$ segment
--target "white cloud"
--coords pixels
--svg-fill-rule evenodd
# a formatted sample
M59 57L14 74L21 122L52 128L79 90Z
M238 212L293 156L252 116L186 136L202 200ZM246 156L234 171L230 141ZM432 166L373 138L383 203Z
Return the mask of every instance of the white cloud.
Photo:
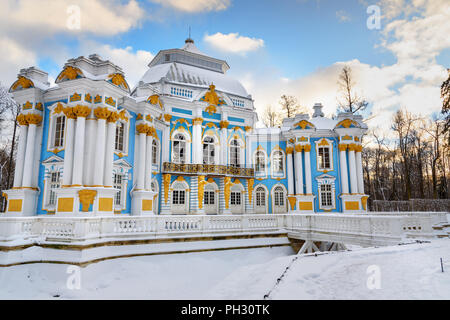
M244 53L257 50L264 46L264 40L255 38L250 38L245 36L241 36L237 33L223 34L219 32L212 35L205 35L203 40L210 45L218 50L227 52L232 53Z
M339 73L345 64L351 66L357 85L356 90L372 103L372 112L375 117L368 124L373 127L378 127L384 130L389 129L392 115L401 107L413 112L427 116L434 112L440 111L442 104L440 97L440 86L447 76L446 67L437 63L436 58L443 50L450 48L450 7L447 0L396 0L392 1L381 1L384 29L381 34L381 45L393 53L397 60L394 64L380 67L370 65L356 60L337 62L327 67L319 69L304 77L297 79L291 79L287 82L282 80L282 75L260 70L250 76L246 73L246 79L251 78L255 81L246 80L246 84L250 84L252 90L248 89L253 96L257 110L261 114L267 104L278 105L278 101L281 94L288 94L296 96L301 104L305 105L310 109L315 102L321 102L325 105L324 112L329 115L335 112L337 105L338 88L337 83ZM273 73L272 79L267 77Z
M115 48L109 45L101 44L93 42L87 42L82 49L83 54L86 56L93 53L97 53L104 59L109 60L123 69L127 81L131 88L135 86L139 80L147 70L147 66L154 56L150 51L141 50L133 51L133 47L129 46L125 48Z
M149 0L152 2L160 4L163 6L173 8L179 11L190 13L217 11L225 10L230 6L231 2L230 0Z
M11 0L7 0L2 5L7 7L1 10L0 15L2 26L9 29L14 28L26 29L32 32L42 32L49 34L60 32L79 33L85 33L87 32L99 35L113 35L127 31L136 26L144 16L144 11L139 6L137 0L131 0L124 4L118 0L109 0L105 1L95 0L80 0L76 1L70 0L42 0L38 1L32 0L23 0L17 1ZM67 23L73 19L77 19L78 15L80 19L80 29L69 28ZM78 7L80 11L67 11L73 6Z
M73 52L69 52L68 48L56 41L55 37L60 35L71 36L75 39L86 36L110 36L119 34L138 26L144 18L144 11L136 0L57 0L3 0L0 12L0 46L7 54L3 56L0 62L0 81L7 86L13 82L20 68L36 65L38 59L48 58L61 65ZM74 22L71 19L76 12L67 10L75 4L79 7L80 19L80 29L68 29L68 21Z

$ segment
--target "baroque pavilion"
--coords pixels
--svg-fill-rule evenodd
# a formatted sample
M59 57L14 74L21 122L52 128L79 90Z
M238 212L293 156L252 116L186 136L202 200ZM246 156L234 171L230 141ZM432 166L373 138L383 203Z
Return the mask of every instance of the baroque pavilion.
M324 117L321 104L314 104L314 115L298 114L293 118L285 118L279 128L256 128L257 117L251 96L239 82L227 75L228 65L226 61L207 56L198 50L192 39L187 39L182 49L161 50L148 65L148 69L134 88L130 87L121 68L95 54L68 60L55 82L56 86L50 86L47 73L34 67L21 70L10 91L22 110L18 118L20 129L13 188L5 191L8 201L5 215L26 216L47 214L58 215L76 215L223 214L343 212L366 213L368 196L364 193L361 138L367 129L360 116L342 112L334 119Z

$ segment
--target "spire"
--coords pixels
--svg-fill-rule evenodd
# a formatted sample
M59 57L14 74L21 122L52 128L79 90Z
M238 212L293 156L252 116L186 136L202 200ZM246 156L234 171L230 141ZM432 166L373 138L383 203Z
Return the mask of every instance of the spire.
M191 28L189 25L189 30L188 37L185 41L186 44L191 43L193 44L194 42L192 38L191 37Z

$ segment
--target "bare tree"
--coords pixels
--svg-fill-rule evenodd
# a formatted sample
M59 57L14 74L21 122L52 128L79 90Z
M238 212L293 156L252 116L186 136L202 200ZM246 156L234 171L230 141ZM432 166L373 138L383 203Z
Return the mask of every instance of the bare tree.
M281 116L280 118L279 112L276 111L271 105L267 105L262 116L262 120L265 126L268 127L274 127L280 124Z
M356 94L354 89L355 83L352 73L352 69L348 66L344 66L339 76L338 82L339 90L342 96L338 100L338 105L339 109L345 112L355 113L359 111L363 111L368 105L368 102L363 98Z
M445 116L445 121L444 132L447 132L450 128L450 69L447 69L448 73L448 78L442 83L441 88L441 97L443 100L442 112Z
M303 112L307 112L306 108L298 104L297 100L294 96L282 95L280 100L279 103L281 107L281 108L284 112L286 117L289 118L293 117L298 113Z

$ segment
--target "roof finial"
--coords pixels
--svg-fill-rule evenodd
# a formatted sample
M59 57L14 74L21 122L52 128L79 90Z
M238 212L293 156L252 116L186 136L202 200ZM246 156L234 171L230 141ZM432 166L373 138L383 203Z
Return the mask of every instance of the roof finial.
M185 41L185 43L194 43L194 42L191 38L191 28L189 25L188 29L189 31L189 35L188 37Z

